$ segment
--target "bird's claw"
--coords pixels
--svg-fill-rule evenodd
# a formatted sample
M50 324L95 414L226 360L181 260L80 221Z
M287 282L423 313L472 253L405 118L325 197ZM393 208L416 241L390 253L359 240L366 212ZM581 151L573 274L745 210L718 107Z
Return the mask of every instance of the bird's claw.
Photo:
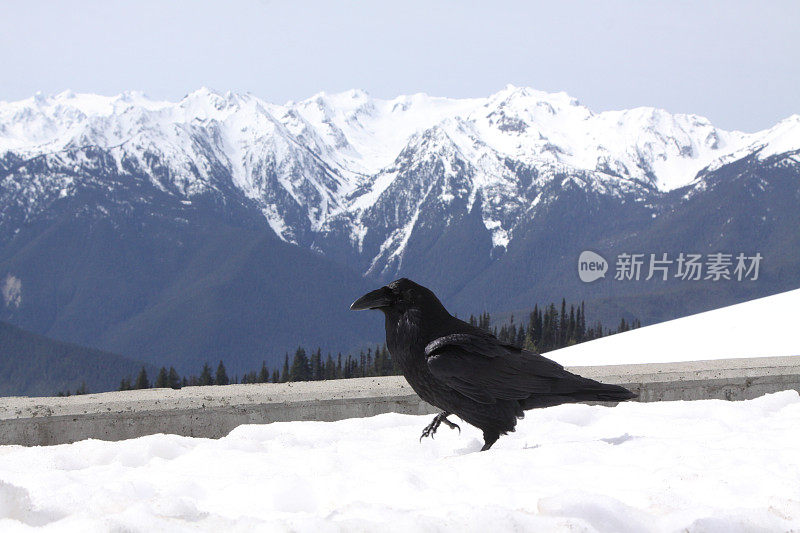
M420 437L420 443L422 439L429 436L433 438L441 422L437 416L433 422L424 428L422 433Z
M422 433L420 439L420 443L422 439L429 436L433 438L441 423L445 423L450 429L456 429L460 432L460 428L458 425L447 420L448 413L439 413L433 420L429 425L425 427Z

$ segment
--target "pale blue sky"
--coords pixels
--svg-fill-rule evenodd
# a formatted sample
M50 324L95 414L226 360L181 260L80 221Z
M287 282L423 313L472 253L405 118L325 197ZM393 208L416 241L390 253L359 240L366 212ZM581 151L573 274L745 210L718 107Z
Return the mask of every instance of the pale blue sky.
M17 100L41 91L49 95L65 89L113 95L127 89L141 90L153 97L175 99L203 85L219 90L247 91L276 103L305 98L317 92L360 88L380 98L416 92L445 96L486 96L511 83L549 91L566 91L596 111L645 105L704 115L723 128L754 132L800 110L800 2L700 2L602 2L416 1L391 2L330 0L325 2L268 0L192 1L3 1L0 5L0 100Z

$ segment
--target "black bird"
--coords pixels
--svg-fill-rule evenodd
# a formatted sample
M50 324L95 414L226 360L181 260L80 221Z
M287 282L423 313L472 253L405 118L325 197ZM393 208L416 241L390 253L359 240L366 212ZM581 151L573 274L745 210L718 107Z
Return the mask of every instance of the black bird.
M482 430L485 443L481 451L488 450L501 435L514 430L517 419L523 417L525 410L557 405L570 402L595 401L617 402L634 398L635 394L621 386L605 384L570 373L559 364L540 355L500 342L495 336L450 315L432 291L403 277L361 297L350 306L351 310L378 309L384 313L387 347L414 391L424 400L442 410L424 430L421 437L432 436L442 423L451 428L460 428L446 418L451 414Z

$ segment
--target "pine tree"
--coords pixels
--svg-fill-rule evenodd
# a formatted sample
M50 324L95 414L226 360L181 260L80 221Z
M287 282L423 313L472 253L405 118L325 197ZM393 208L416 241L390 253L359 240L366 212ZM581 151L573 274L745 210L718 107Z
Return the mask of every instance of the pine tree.
M550 303L543 317L542 330L541 351L542 353L550 351L556 346L556 342L558 330L558 315L554 303Z
M585 335L585 325L583 313L584 305L582 301L581 304L576 308L576 314L575 339L576 343L580 343L584 341Z
M312 356L310 362L310 380L320 380L323 378L322 373L322 363L321 348L318 347L316 351L312 353Z
M154 386L156 388L165 388L169 386L168 379L168 373L166 367L162 366L159 371Z
M537 352L539 349L538 343L539 341L537 329L538 312L538 305L535 305L533 310L529 315L528 325L526 329L525 336L523 343L523 348L530 351Z
M374 372L372 353L371 349L372 348L368 349L365 361L365 366L363 371L363 375L367 376L371 376L375 375Z
M120 385L118 390L123 391L132 390L132 388L131 383L129 378L122 378L120 384Z
M281 383L282 382L286 382L290 380L289 370L288 353L289 352L285 353L285 357L283 367L280 378Z
M328 380L335 379L336 375L336 369L335 364L332 357L330 353L328 353L325 363L324 368L325 368L324 372L325 376L324 379Z
M76 395L84 395L88 393L88 389L86 383L82 382L80 386L76 389L75 394Z
M150 382L149 382L146 370L143 365L133 387L135 389L145 389L150 388Z
M305 351L302 347L298 347L298 348L293 359L291 368L289 372L289 381L309 381L311 376L311 370L310 363Z
M586 336L586 319L585 304L582 300L581 305L581 316L580 329L581 341L585 340Z
M576 335L576 321L574 305L570 305L570 309L568 325L568 329L566 337L566 345L574 344Z
M502 325L500 330L497 336L499 341L503 343L507 343L508 341L508 329L506 325Z
M278 383L281 381L280 378L279 371L276 369L274 369L272 374L271 381L274 383Z
M594 330L592 333L592 339L595 339L600 338L604 336L604 331L603 326L600 320L598 320L593 328Z
M528 328L525 335L524 340L523 338L522 348L529 351L536 353L538 349L535 344L533 340L531 332L532 332L532 328Z
M520 324L517 331L517 335L515 341L515 346L522 348L525 343L526 333L524 324Z
M209 364L205 362L201 371L197 384L201 386L206 386L213 385L214 381L211 368Z
M257 380L253 382L263 383L267 383L270 377L268 369L265 361L262 361L262 365L258 375Z
M483 312L479 318L478 323L478 327L487 331L489 331L491 327L491 320L490 316L488 312Z
M174 367L171 366L168 373L167 380L167 387L174 389L180 389L182 382L181 378Z
M217 385L229 385L230 381L227 375L225 367L221 359L217 368L215 377L214 382Z

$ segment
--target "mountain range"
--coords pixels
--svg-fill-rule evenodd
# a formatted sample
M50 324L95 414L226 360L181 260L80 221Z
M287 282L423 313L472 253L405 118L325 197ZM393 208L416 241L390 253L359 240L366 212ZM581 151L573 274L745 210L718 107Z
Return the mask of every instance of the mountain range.
M406 275L436 290L448 307L461 313L526 311L534 304L563 298L589 301L597 319L635 316L647 324L800 286L800 116L794 115L761 132L722 131L702 117L646 108L595 113L567 95L510 86L487 98L451 99L418 94L383 100L356 90L275 105L251 95L198 90L175 102L154 101L135 91L112 97L68 93L0 104L0 288L4 297L0 318L35 332L190 371L201 361L224 359L234 372L250 369L263 359L273 363L298 344L343 351L381 340L378 318L347 313L347 304L364 291L391 279ZM674 259L681 253L763 255L758 280L613 280L614 258L623 253L667 254ZM609 276L588 285L577 279L577 259L582 250L594 250L611 262Z

